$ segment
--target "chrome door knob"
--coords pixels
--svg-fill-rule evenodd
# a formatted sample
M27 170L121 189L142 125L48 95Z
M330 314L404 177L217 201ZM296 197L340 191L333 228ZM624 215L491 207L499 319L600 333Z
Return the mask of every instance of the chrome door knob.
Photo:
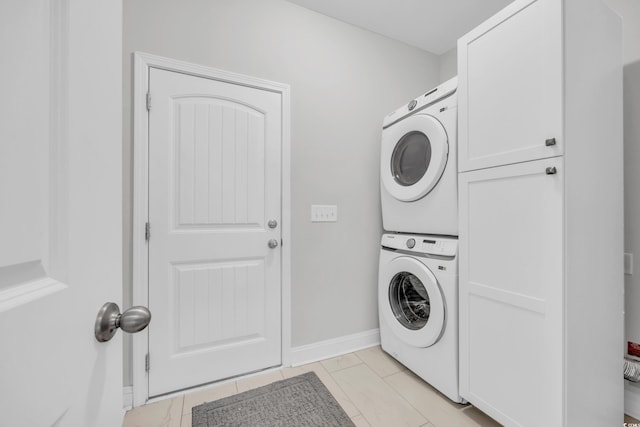
M278 245L278 241L275 239L270 239L268 243L268 247L272 249L276 248Z
M139 306L132 307L121 314L118 304L110 302L104 304L99 311L95 323L95 336L98 342L105 342L110 340L115 334L119 327L124 331L129 333L133 333L141 331L147 327L151 319L151 314L147 307Z
M272 219L273 220L269 220L268 223L267 222L269 228L273 229L277 227L278 223L277 221Z

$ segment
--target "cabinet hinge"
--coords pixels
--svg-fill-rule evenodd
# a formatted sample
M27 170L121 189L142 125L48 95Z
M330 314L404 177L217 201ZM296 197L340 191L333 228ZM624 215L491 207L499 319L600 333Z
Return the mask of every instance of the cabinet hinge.
M150 368L150 356L148 352L145 356L145 372L149 372Z
M150 92L147 92L146 97L146 107L147 111L150 111L151 109L151 96Z
M145 224L145 240L148 241L150 240L150 223L148 222L146 223Z

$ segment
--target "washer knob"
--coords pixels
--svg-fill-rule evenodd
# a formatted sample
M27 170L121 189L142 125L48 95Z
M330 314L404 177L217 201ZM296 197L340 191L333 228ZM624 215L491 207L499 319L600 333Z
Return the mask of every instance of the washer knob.
M407 240L406 245L409 249L411 249L415 247L415 244L416 242L414 238L411 238Z

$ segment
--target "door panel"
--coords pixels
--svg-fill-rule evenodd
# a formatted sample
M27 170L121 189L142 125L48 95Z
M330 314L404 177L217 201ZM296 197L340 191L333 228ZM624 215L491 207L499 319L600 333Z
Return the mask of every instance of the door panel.
M121 116L121 6L119 2L26 0L0 1L0 50L3 56L3 69L0 83L0 297L0 426L116 426L122 424L122 332L118 333L109 343L97 343L93 331L98 310L107 301L120 302L122 292L121 191L122 187ZM100 101L88 104L87 93Z
M240 224L262 227L264 216L264 191L263 187L264 167L264 114L241 105L222 100L190 97L174 101L177 138L175 142L176 171L176 210L175 214L177 228L193 226L201 227Z
M196 347L228 344L263 337L265 328L263 322L265 316L264 297L264 263L260 259L220 263L176 266L173 287L174 296L178 307L176 319L178 332L177 352L188 351Z
M534 0L524 7L522 1L511 5L461 38L458 43L460 72L459 77L459 172L556 156L563 153L562 106L562 2L551 0ZM555 145L547 146L545 140L555 138Z
M557 326L562 324L563 314L563 203L562 193L564 172L562 158L554 158L474 171L460 174L460 363L461 395L502 423L516 425L554 425L561 416L562 388L562 357L563 331ZM537 401L546 411L531 411L528 402ZM554 167L555 173L547 175L547 168Z
M269 228L265 225L271 218L281 223L281 151L282 135L280 95L272 92L186 74L151 68L149 84L153 103L149 116L149 219L151 230L149 245L149 305L154 314L154 323L149 332L151 368L149 375L149 395L154 396L281 364L280 248L269 249L267 242L272 239L279 243L281 238L280 226Z

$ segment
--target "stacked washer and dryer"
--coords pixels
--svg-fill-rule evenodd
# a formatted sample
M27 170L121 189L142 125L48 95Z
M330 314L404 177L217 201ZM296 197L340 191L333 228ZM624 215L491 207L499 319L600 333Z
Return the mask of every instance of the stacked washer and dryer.
M386 116L383 122L381 154L381 197L384 234L381 243L378 296L381 345L384 350L453 401L465 402L459 395L458 376L458 265L457 154L457 100L456 95L457 79L453 78Z

